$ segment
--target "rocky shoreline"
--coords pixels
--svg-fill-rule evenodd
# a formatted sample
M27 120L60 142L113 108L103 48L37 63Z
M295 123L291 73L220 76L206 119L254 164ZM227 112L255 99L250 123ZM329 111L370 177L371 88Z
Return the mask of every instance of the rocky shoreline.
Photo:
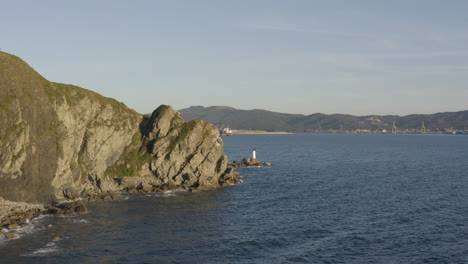
M87 209L83 201L79 200L77 201L71 201L56 203L53 205L36 205L38 204L19 205L9 208L7 212L2 215L0 219L0 235L7 239L12 239L19 236L18 229L27 227L32 219L44 215L51 215L59 217L72 217L87 213ZM6 201L5 203L11 204L15 202Z
M256 159L250 158L245 158L241 161L234 161L233 163L229 163L229 166L233 168L234 169L245 167L257 167L270 166L273 164L270 162L262 162Z
M21 202L14 202L6 200L0 197L0 238L11 239L18 237L18 229L26 227L29 223L30 220L41 215L48 214L46 208L41 204L36 204Z
M21 59L0 51L0 157L0 219L1 237L16 238L15 229L26 227L30 220L41 215L51 215L63 217L84 214L87 210L83 201L106 200L117 199L120 193L182 191L209 190L241 182L240 175L228 166L228 157L224 154L223 141L218 130L213 124L200 120L185 121L177 111L166 105L161 105L150 115L141 115L120 102L80 87L48 81Z
M152 184L146 180L139 177L133 177L132 182L138 182L133 186L129 186L127 181L115 181L114 190L90 189L84 190L80 193L73 189L64 190L64 194L65 200L51 204L38 204L8 201L0 197L0 241L18 238L19 234L18 230L27 227L32 219L47 215L58 217L75 217L88 212L85 202L106 201L119 199L119 197L126 194L145 193L158 193L163 194L169 191L185 191L190 192L203 190L205 189L187 188L168 184L158 185ZM239 173L235 172L233 168L228 168L228 174L232 176L220 180L220 186L225 186L237 184L243 182L239 178L241 177ZM120 191L116 189L120 187Z

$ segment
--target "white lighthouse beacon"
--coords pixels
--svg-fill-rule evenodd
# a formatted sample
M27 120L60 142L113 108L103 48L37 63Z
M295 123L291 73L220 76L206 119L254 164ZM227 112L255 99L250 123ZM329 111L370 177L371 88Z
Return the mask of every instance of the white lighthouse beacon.
M255 160L256 160L256 149L253 149L252 154L252 159Z

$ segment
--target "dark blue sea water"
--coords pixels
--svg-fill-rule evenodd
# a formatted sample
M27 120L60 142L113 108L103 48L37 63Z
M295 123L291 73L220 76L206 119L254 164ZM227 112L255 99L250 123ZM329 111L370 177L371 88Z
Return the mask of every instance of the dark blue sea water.
M225 138L225 151L233 161L251 155L252 148L256 148L259 160L273 162L272 167L239 169L245 183L213 191L189 193L176 193L166 197L154 195L134 195L125 200L89 204L90 213L81 218L60 218L46 217L35 221L30 233L19 239L0 244L0 263L468 263L468 136L398 135L368 135L299 134L295 135L238 135ZM51 241L57 234L61 240Z

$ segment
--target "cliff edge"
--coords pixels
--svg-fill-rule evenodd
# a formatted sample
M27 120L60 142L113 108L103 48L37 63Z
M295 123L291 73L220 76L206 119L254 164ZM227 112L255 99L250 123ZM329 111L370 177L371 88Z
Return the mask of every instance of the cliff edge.
M177 112L169 106L161 106L150 116L145 117L115 100L76 86L49 82L18 57L0 51L0 196L9 201L51 203L58 200L86 197L103 196L118 191L144 190L153 191L170 188L175 189L209 189L240 182L237 175L229 165L223 150L223 142L216 128L208 122L197 120L185 122Z

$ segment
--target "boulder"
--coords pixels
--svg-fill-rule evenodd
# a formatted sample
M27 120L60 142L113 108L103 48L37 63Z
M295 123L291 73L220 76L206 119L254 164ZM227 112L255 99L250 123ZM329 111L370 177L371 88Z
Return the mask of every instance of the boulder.
M70 188L65 188L63 191L63 196L67 199L73 200L79 198L80 196L80 194L78 190L72 187L68 187Z
M78 215L87 213L87 209L85 205L82 201L75 201L73 202L67 202L56 204L53 206L49 207L48 212L53 215L56 216L65 217L78 216Z
M102 199L106 201L111 200L113 199L111 194L106 194L102 196Z
M147 193L152 192L154 191L154 187L152 185L148 184L143 184L141 189L143 189L141 190Z
M18 231L13 231L6 233L5 236L7 239L12 239L18 237L19 234Z
M0 222L0 226L2 226L6 227L10 224L12 223L9 217L4 217Z
M20 218L21 217L17 214L12 214L14 215L10 215L9 219L10 217L10 220L19 220Z
M16 224L10 224L9 226L8 224L8 229L13 230L14 229L18 229L18 225Z

